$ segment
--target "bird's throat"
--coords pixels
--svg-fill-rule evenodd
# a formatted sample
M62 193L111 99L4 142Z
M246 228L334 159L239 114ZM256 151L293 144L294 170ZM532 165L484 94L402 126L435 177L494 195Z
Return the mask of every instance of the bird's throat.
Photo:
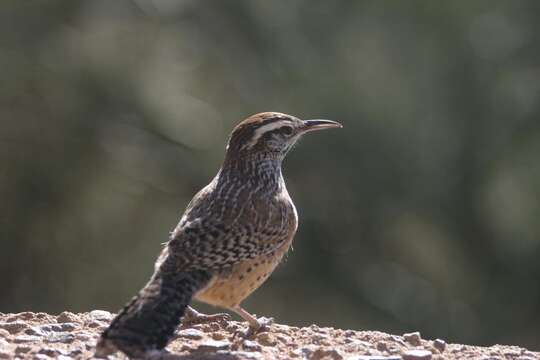
M220 176L224 176L231 179L235 179L241 184L250 183L256 186L263 186L277 189L284 184L282 174L282 158L278 157L242 157L244 158L239 158L234 161L225 162L220 171Z

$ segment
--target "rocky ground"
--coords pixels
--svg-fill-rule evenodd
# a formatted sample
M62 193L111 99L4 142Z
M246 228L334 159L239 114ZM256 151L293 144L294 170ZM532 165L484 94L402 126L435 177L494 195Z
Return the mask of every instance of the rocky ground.
M420 333L412 333L399 336L372 331L359 331L322 328L314 325L302 328L277 324L271 325L268 330L248 339L238 334L246 330L246 324L234 321L217 322L193 325L188 328L180 327L177 332L174 341L168 346L169 354L164 355L163 359L191 359L224 360L247 359L287 359L334 360L338 359L377 360L471 359L500 360L525 360L540 359L540 353L514 346L503 346L481 347L453 344L447 344L442 339L430 340L422 339ZM0 314L0 359L87 359L92 357L95 344L100 332L107 326L113 315L107 311L95 310L88 313L74 314L66 311L57 316L44 313L27 312L16 314ZM109 359L126 359L121 355L112 355Z

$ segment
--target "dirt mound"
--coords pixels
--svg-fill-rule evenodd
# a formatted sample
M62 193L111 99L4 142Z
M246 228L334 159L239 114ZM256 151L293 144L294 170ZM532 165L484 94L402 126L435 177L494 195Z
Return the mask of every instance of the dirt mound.
M457 359L524 360L540 359L540 353L513 346L503 346L481 347L452 344L447 344L442 340L423 340L418 332L399 336L386 334L381 332L344 330L329 328L322 328L315 325L302 328L277 324L271 325L267 331L262 332L251 338L245 338L242 334L247 328L245 323L233 321L218 322L192 325L188 328L180 327L177 331L174 339L168 347L169 353L164 355L162 359L212 359L216 360L255 359L307 359L320 360L324 359L391 360ZM97 338L113 317L110 312L95 310L88 313L75 314L66 311L56 316L44 313L27 312L16 314L0 314L0 359L48 359L53 358L63 360L87 358L92 357ZM109 357L113 359L124 359L123 355L118 354Z

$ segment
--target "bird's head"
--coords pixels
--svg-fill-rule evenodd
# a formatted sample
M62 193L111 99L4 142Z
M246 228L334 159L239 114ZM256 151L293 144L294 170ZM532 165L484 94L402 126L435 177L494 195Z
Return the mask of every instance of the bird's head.
M293 116L275 112L266 112L253 115L239 123L233 130L230 136L227 148L227 156L228 160L245 158L254 155L261 158L271 158L282 159L300 137L307 133L312 131L333 128L341 128L342 125L334 121L317 119L315 120L301 120Z

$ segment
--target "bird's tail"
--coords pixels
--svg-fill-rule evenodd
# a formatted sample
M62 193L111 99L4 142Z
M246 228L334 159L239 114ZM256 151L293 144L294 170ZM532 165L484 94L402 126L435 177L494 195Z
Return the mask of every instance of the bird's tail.
M160 350L164 348L172 336L195 292L201 289L209 282L211 275L206 271L201 270L178 272L166 260L158 268L149 282L120 312L113 320L110 325L102 334L96 347L96 356L102 357L119 350L131 357L141 357L153 350Z

